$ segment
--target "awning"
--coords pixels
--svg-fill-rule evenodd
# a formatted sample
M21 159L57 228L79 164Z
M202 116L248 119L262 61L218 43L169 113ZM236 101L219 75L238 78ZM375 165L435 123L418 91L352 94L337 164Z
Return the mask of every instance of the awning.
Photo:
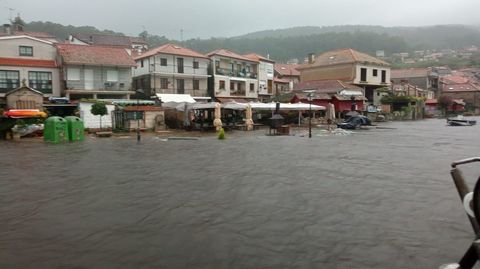
M363 95L363 92L362 91L348 90L343 90L338 94L346 96L359 96Z
M188 94L156 94L156 96L162 101L160 102L167 103L173 102L178 103L194 103L196 102L194 98L192 98L192 96Z
M252 100L250 100L246 98L239 98L221 97L216 97L217 100L222 103L228 103L232 102L243 103L247 103ZM255 98L250 98L253 99Z

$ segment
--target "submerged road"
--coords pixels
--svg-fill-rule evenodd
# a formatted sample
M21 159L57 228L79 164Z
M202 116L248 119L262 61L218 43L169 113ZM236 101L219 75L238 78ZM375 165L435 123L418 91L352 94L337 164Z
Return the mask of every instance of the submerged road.
M205 137L195 141L164 141L155 137L145 137L138 146L133 138L89 139L81 143L57 145L26 141L20 143L0 141L0 268L295 268L437 268L441 264L458 261L474 237L449 174L450 164L454 160L480 155L480 126L466 127L447 127L444 120L427 120L416 122L396 122L383 125L393 129L375 129L344 136L284 137L268 137L261 131L244 135L227 133L227 140L219 141L213 137ZM473 184L480 173L480 164L472 164L463 168L469 184Z

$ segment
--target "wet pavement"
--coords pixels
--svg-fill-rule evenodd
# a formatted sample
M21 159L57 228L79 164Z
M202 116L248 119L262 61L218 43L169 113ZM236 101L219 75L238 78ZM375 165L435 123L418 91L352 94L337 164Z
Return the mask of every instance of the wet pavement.
M227 133L227 140L221 142L212 136L191 140L166 141L151 135L136 144L134 137L99 139L91 138L81 143L62 145L52 145L30 140L19 142L0 141L0 180L0 268L438 268L441 264L458 261L474 237L449 174L449 165L454 160L480 155L480 126L466 127L447 127L444 120L386 123L383 129L373 129L346 135L328 136L316 129L312 139L300 136L277 137L265 136L265 129L246 134L241 132ZM480 165L470 165L463 169L471 185L480 174Z

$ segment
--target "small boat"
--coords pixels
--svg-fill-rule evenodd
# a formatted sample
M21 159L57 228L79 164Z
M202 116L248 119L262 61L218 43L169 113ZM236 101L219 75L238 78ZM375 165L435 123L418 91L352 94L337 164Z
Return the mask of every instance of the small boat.
M3 115L12 118L26 118L43 117L43 118L47 117L47 114L37 109L13 109L3 113Z
M464 116L458 115L457 117L451 118L447 118L447 124L450 126L471 126L476 124L476 120L468 120L463 117Z

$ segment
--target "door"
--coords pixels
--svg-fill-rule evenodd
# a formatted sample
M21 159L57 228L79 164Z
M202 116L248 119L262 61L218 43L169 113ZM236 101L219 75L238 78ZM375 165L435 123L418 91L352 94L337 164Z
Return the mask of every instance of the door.
M84 87L86 90L90 90L94 89L94 74L92 69L85 69L84 72Z
M185 92L184 84L184 80L182 79L177 79L177 94L184 94Z
M184 73L184 59L182 58L177 58L177 72L180 73Z

